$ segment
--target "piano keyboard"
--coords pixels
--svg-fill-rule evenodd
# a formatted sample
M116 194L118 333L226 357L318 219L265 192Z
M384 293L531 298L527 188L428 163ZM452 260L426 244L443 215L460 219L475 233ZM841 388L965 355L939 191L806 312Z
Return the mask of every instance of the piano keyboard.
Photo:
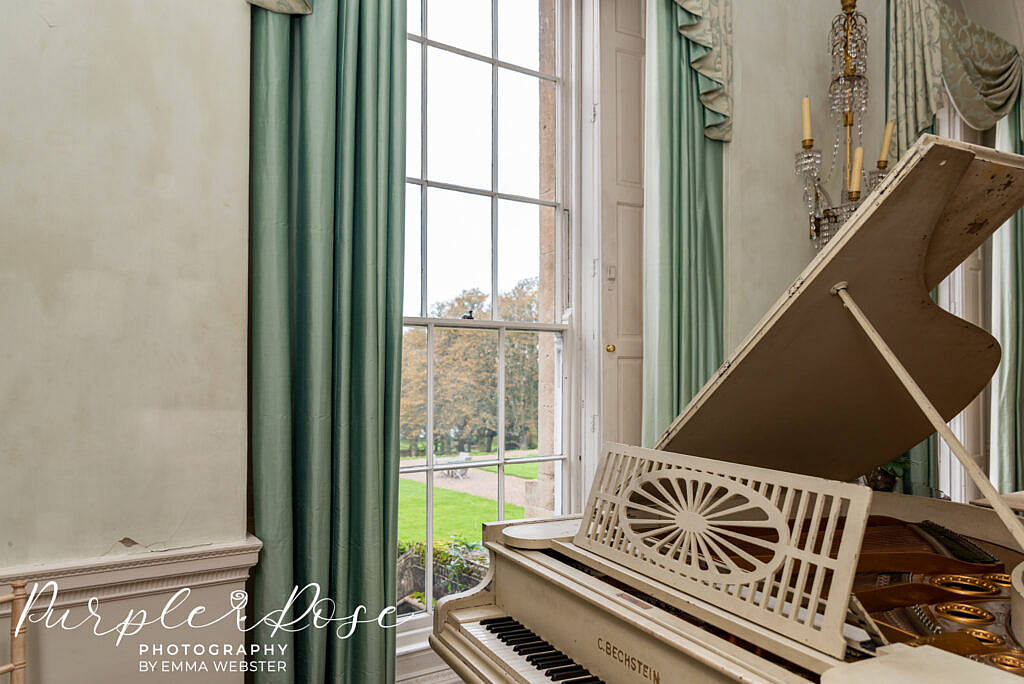
M461 632L523 684L558 682L562 684L603 684L602 680L592 674L549 643L510 616L501 616L470 622L463 622L460 626Z

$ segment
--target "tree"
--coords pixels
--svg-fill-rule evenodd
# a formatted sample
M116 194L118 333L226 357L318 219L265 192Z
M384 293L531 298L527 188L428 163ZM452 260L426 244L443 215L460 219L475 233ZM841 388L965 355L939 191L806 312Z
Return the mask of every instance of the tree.
M434 453L439 455L475 450L494 452L496 448L497 424L498 336L496 331L436 327L434 342ZM505 426L507 447L518 449L536 448L537 444L538 379L537 374L538 333L510 332L505 337ZM425 436L427 369L425 328L411 327L406 329L403 344L402 400L400 422L401 437L411 445L410 455L415 455L416 445ZM503 318L515 320L536 320L537 302L537 278L522 280L510 291L499 296ZM431 314L441 318L456 318L472 309L476 318L491 318L486 294L471 288L447 302L435 305Z
M407 327L403 333L400 419L399 423L400 439L409 443L409 457L425 457L426 422L427 374L426 343L426 328L418 327ZM423 453L418 452L423 441Z

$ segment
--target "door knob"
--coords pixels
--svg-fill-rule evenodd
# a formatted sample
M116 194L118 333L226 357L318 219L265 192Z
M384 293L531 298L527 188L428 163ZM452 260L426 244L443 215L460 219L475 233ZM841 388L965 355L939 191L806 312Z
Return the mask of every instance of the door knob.
M607 344L605 347L606 352L615 352L616 348L614 344Z

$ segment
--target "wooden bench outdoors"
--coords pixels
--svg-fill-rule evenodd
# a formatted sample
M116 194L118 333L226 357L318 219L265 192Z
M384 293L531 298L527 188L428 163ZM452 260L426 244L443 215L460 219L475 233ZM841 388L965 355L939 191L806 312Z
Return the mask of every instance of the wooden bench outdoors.
M27 596L25 589L26 581L10 582L12 593L0 595L0 604L12 603L10 622L10 656L11 662L0 665L0 674L10 673L10 684L26 684L26 636L24 628L19 635L14 634L26 606Z

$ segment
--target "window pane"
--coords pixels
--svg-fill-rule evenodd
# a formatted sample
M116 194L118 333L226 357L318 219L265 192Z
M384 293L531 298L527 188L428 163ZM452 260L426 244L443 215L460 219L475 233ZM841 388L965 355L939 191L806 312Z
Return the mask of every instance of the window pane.
M561 491L562 461L557 461L525 463L508 463L504 465L505 475L504 487L507 507L510 503L522 512L519 517L549 517L561 514ZM507 514L505 519L515 519Z
M420 221L421 211L421 190L418 185L406 184L405 244L404 295L403 315L416 317L421 316L421 227Z
M422 177L421 158L421 58L422 46L416 42L408 41L407 46L407 63L408 67L407 76L407 176L418 178Z
M399 482L398 540L396 606L399 616L423 611L425 607L425 558L426 502L425 487L423 475L403 475Z
M555 28L554 0L498 0L498 56L500 60L546 73L554 73L555 44L554 40Z
M474 318L490 318L491 260L490 198L471 194L434 188L428 191L427 213L428 239L428 314L435 317L458 318L471 312Z
M428 66L428 118L427 125L428 147L428 176L430 180L485 189L491 189L491 66L485 63L431 47L427 52Z
M407 32L417 35L421 35L421 0L408 0L407 5Z
M555 104L553 83L531 76L500 68L498 76L498 185L500 192L552 200L555 186Z
M473 455L496 453L497 425L497 331L435 328L434 361L434 433L433 438L435 460L465 458Z
M557 333L510 332L506 333L505 346L505 452L508 459L561 454L561 437L560 433L561 399L560 339Z
M408 326L403 329L402 362L402 380L400 406L400 450L401 468L425 464L427 436L426 430L427 372L427 331L425 327Z
M427 11L428 37L435 41L451 45L486 56L491 56L491 3L484 0L429 0Z
M466 468L454 477L445 477L438 473L434 481L434 596L438 598L477 586L487 571L488 556L481 543L481 523L497 521L497 474L493 468ZM524 507L506 501L505 519L523 518Z
M414 613L424 608L424 578L426 514L426 489L424 475L402 475L399 484L397 602L399 614ZM406 327L403 332L402 381L400 407L400 457L402 466L424 463L426 444L426 327Z
M506 320L551 322L554 317L555 285L554 258L555 236L555 212L553 208L514 201L498 200L498 286L500 302L499 317Z

